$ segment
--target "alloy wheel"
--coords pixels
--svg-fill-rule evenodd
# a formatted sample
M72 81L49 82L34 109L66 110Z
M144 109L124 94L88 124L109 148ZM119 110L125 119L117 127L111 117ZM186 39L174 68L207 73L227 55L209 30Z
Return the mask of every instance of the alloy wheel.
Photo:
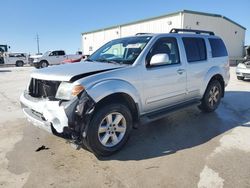
M113 147L120 143L124 136L125 135L127 126L126 125L126 120L123 115L117 112L113 112L113 113L108 114L101 122L98 129L98 137L101 144L106 147Z
M210 91L209 94L209 96L208 101L210 106L213 107L218 103L219 99L220 92L218 87L217 86L213 86Z

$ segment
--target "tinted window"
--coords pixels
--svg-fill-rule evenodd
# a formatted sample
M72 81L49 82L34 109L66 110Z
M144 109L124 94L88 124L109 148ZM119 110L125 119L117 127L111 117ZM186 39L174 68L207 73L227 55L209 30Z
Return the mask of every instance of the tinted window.
M0 45L0 52L7 52L8 48L7 50L7 45Z
M224 42L220 39L215 39L210 38L209 41L212 51L212 57L219 57L228 56L228 55Z
M162 38L158 40L157 40L153 47L152 48L147 56L147 62L149 63L152 57L153 56L157 54L168 54L169 58L169 62L166 62L166 64L176 64L180 63L179 52L177 42L175 38Z
M54 52L51 52L49 56L58 56L58 52L56 51L52 51Z
M188 63L189 62L193 62L206 60L207 58L206 47L204 39L200 38L183 38L183 41L186 53Z
M58 51L58 55L60 56L65 55L65 52L63 51Z

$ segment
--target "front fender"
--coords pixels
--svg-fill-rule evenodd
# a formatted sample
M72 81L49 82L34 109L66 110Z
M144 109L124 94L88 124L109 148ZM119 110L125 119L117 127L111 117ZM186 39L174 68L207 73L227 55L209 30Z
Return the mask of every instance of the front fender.
M214 66L210 68L207 72L203 80L201 90L200 95L203 96L210 81L213 76L217 75L221 75L223 78L224 80L224 74L223 70L219 67L218 66Z
M90 87L86 89L87 92L96 103L97 103L103 99L104 98L112 94L119 93L124 93L129 95L134 101L138 106L139 110L141 109L141 102L139 93L135 87L128 82L123 80L115 79L111 79L113 80L106 80L96 83Z

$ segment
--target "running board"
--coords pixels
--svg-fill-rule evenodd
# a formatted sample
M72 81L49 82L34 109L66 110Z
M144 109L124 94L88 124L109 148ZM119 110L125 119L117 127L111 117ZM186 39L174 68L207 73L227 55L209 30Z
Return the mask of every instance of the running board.
M194 105L197 106L201 104L202 103L198 100L194 100L190 101L179 104L169 107L162 109L158 111L152 112L144 115L140 117L140 121L145 122L145 121L148 122L154 121L158 119L164 118L167 115L176 111L181 110L179 109L184 109Z

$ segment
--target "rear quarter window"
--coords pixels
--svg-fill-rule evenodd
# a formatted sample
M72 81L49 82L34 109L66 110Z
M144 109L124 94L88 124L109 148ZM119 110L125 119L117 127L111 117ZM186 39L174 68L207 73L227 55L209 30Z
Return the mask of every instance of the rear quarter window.
M207 59L207 53L206 46L205 42L203 38L196 38L187 37L183 38L183 41L188 62L192 62L203 61Z
M226 47L224 43L221 39L209 38L209 42L211 47L212 52L212 56L213 58L218 57L223 57L228 56L228 53Z

